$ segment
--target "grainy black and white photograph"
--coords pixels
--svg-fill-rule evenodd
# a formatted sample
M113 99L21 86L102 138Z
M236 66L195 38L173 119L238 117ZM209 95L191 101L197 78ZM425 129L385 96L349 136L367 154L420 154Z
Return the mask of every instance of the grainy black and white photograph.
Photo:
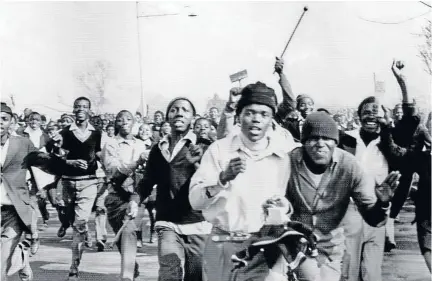
M1 281L431 281L431 179L432 1L138 1L5 1L0 3L1 178L0 187L1 223Z

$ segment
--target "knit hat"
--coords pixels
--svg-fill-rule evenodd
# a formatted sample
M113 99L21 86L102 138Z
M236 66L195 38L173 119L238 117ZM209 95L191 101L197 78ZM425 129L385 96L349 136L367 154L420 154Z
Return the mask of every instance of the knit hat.
M258 104L265 105L269 107L273 110L273 114L275 114L277 105L277 100L275 92L273 89L258 81L257 83L248 85L242 89L240 99L237 105L236 114L239 115L245 106L252 104Z
M167 107L166 114L166 119L168 119L168 115L169 111L175 102L179 100L184 100L190 103L191 106L193 111L193 116L197 115L196 114L196 110L193 103L187 98L185 97L177 97L170 101L170 102Z
M2 102L1 103L1 112L4 112L10 114L12 117L13 115L11 108L9 106L8 107L6 103Z
M334 139L337 142L339 142L339 135L338 128L336 122L332 118L332 117L327 114L323 112L313 112L307 116L303 125L302 129L301 138L301 142L304 143L308 139L312 137L325 137L330 139Z

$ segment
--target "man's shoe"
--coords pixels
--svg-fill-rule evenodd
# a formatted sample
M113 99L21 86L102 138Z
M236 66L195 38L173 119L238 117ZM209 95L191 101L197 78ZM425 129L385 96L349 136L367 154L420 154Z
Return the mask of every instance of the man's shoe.
M24 240L21 244L22 253L23 259L23 266L18 272L18 274L21 280L24 281L29 281L33 280L33 272L30 266L29 259L29 249L30 245Z
M66 229L67 230L64 226L60 226L60 227L57 232L57 236L60 238L64 237L66 233Z
M68 279L66 280L71 281L79 281L79 278L78 273L74 273L70 272L68 276Z
M39 238L35 238L31 240L30 252L31 256L35 255L37 252L40 246L40 242Z
M105 243L101 240L97 240L96 244L97 248L97 251L100 252L104 252L105 248Z
M390 252L394 249L396 248L396 244L387 240L385 243L384 251L386 252Z
M134 275L134 279L136 279L140 274L139 270L139 266L137 262L135 262Z
M91 248L92 246L92 239L91 234L87 231L85 234L84 243L86 247Z
M140 240L138 240L137 243L137 248L142 248L143 246L143 242Z
M73 266L72 266L69 272L68 279L66 280L71 281L78 281L79 279L78 269Z

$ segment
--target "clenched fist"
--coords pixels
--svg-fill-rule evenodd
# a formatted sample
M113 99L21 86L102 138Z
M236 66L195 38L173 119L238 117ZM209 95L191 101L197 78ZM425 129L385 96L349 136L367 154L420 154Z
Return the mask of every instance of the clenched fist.
M245 171L246 167L246 160L240 157L236 157L236 158L231 159L226 170L221 172L219 178L222 185L224 185L228 182L235 179L239 173L243 173Z

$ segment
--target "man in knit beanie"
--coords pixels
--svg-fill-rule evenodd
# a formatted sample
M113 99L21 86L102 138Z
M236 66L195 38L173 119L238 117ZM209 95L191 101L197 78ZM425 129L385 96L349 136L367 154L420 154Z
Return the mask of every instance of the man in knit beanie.
M323 112L315 112L308 115L304 122L301 139L303 146L295 149L289 153L291 164L291 175L286 192L286 196L292 204L294 211L291 219L306 224L313 228L318 238L318 247L321 256L317 259L308 258L299 266L298 275L300 280L315 280L328 281L341 280L341 264L344 254L345 233L341 223L346 214L351 198L365 221L372 226L385 225L388 209L400 176L399 172L392 172L379 184L371 181L354 156L347 152L338 148L339 136L337 125L329 115Z
M260 270L253 267L246 267L236 272L232 272L233 265L231 261L231 256L243 248L243 243L260 230L265 224L274 219L267 211L271 206L282 216L288 212L288 202L284 196L290 172L288 152L291 148L277 134L273 134L272 122L277 106L274 90L259 81L243 88L236 109L240 130L214 142L204 154L198 169L192 178L190 186L189 197L190 203L193 209L202 211L205 219L214 225L204 251L204 265L206 274L209 281L229 280L286 280L285 272L287 268L281 256L276 256L277 262L270 268L262 255L258 255L254 263Z

